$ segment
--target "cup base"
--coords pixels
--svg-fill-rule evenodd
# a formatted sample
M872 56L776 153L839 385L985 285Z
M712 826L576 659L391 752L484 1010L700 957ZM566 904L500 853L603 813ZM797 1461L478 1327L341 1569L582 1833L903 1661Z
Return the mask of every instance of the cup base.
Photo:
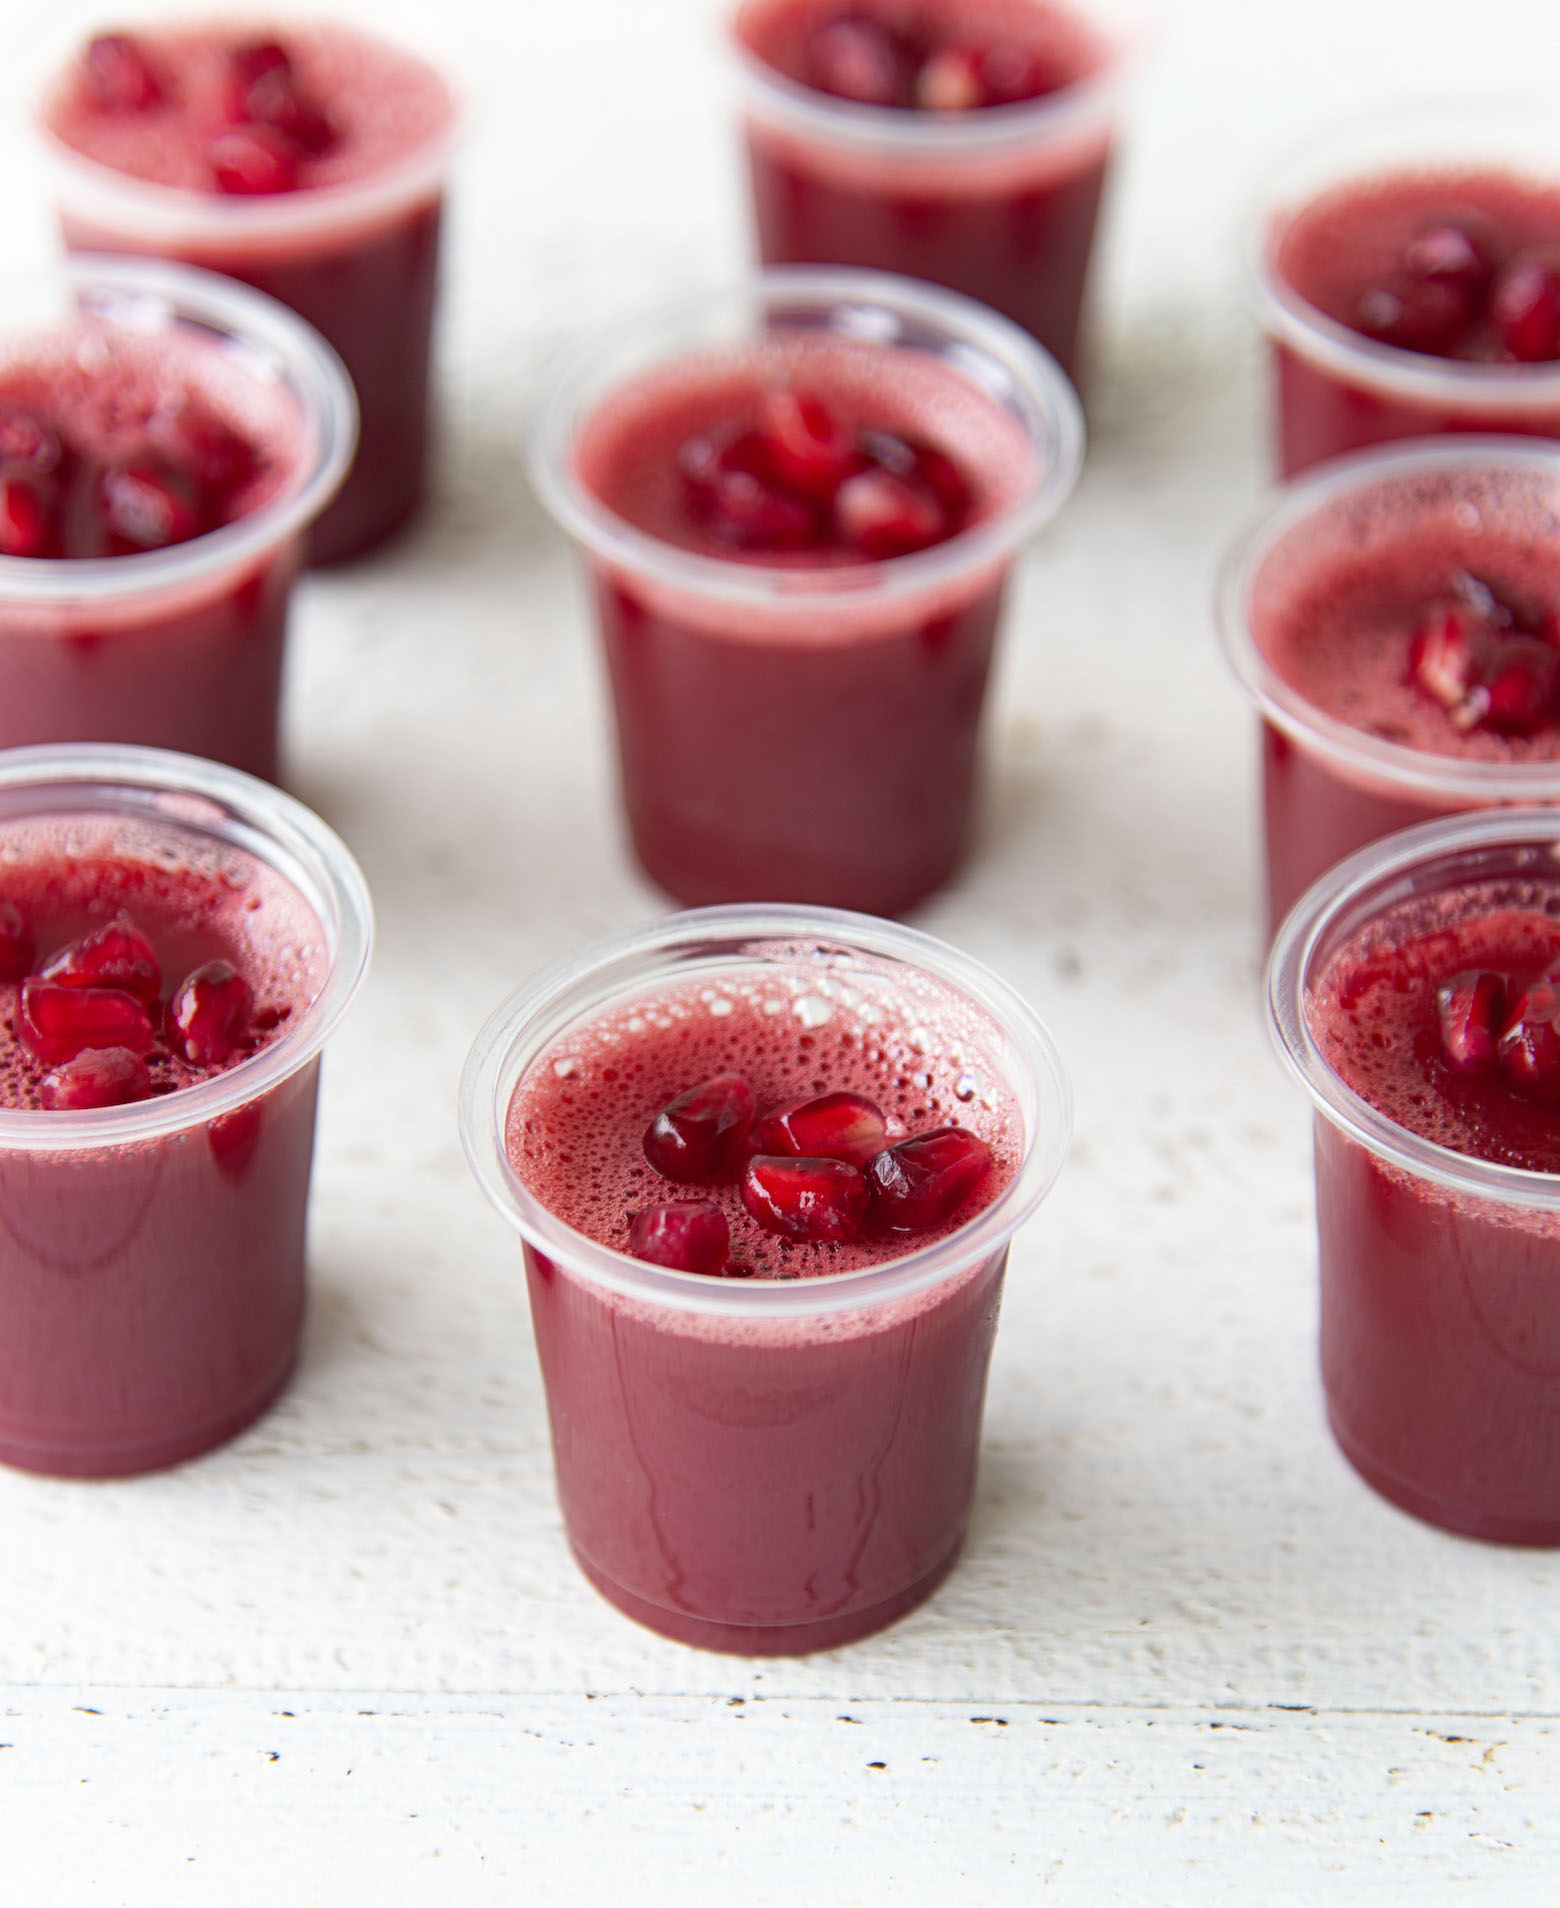
M798 1656L843 1646L885 1628L930 1597L953 1568L962 1544L962 1537L939 1563L910 1586L869 1608L792 1625L749 1625L720 1623L669 1608L639 1597L599 1571L571 1542L576 1563L593 1587L620 1611L648 1629L677 1642L710 1651L749 1656Z
M1539 1520L1503 1516L1437 1497L1379 1463L1350 1434L1329 1405L1328 1422L1338 1448L1360 1476L1378 1494L1420 1520L1459 1535L1494 1543L1530 1547L1560 1547L1560 1516Z
M197 1426L141 1442L118 1441L94 1445L78 1443L45 1444L14 1440L0 1432L0 1464L44 1476L109 1479L162 1470L205 1453L231 1440L266 1413L289 1385L297 1362L297 1344L289 1346L280 1364L243 1403Z

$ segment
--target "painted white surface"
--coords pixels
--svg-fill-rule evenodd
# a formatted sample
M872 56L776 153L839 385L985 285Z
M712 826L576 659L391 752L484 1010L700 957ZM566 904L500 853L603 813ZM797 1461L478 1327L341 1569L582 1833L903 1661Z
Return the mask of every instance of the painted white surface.
M163 1476L104 1486L0 1476L0 1902L77 1905L835 1901L1281 1902L1552 1901L1560 1894L1560 1556L1476 1547L1423 1529L1371 1497L1329 1445L1316 1383L1307 1117L1267 1053L1258 1017L1252 732L1214 650L1206 603L1216 549L1260 486L1261 378L1235 266L1239 211L1265 161L1312 125L1383 99L1539 88L1560 66L1560 13L1544 0L1187 0L1168 6L1137 96L1104 265L1094 451L1075 503L1025 560L994 702L985 824L968 874L918 918L1005 973L1052 1023L1078 1088L1078 1144L1058 1190L1017 1244L991 1385L979 1503L964 1563L930 1606L878 1640L792 1665L699 1656L642 1633L587 1591L564 1553L515 1244L470 1183L454 1134L454 1087L469 1039L493 1002L544 958L661 907L624 859L587 612L566 552L525 488L520 444L551 353L580 325L658 289L727 274L744 251L740 184L705 0L340 5L446 50L473 100L452 232L442 347L449 423L439 503L400 550L304 588L290 691L291 785L344 832L367 866L382 920L376 971L329 1060L314 1205L314 1301L299 1381L271 1417L227 1451ZM37 78L98 12L71 0L9 19L0 84L0 239L19 264L49 243L16 117Z

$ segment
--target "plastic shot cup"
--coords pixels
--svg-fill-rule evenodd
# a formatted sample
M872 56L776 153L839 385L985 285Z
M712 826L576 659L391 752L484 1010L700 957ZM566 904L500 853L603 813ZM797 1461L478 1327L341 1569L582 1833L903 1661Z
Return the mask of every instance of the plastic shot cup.
M1460 182L1477 173L1493 181L1496 200L1512 187L1555 197L1555 238L1560 239L1560 142L1551 112L1463 105L1388 115L1317 138L1281 166L1262 192L1262 208L1248 230L1247 259L1253 302L1270 350L1274 450L1278 473L1287 478L1325 459L1390 441L1462 432L1560 437L1560 362L1517 363L1461 361L1380 342L1331 317L1301 293L1286 273L1286 248L1294 248L1297 223L1331 199L1338 207L1326 242L1335 255L1350 256L1350 198L1402 182L1415 187L1445 179L1442 220L1459 213L1470 196Z
M1357 721L1344 720L1303 693L1284 671L1280 635L1302 605L1306 627L1325 622L1334 591L1341 602L1381 577L1409 612L1448 587L1459 568L1479 576L1496 543L1523 565L1536 597L1560 605L1560 550L1549 556L1560 506L1560 450L1512 440L1444 439L1397 446L1340 459L1281 488L1229 546L1217 590L1217 623L1226 658L1261 718L1267 928L1273 932L1296 899L1324 870L1377 837L1447 813L1502 804L1560 801L1560 724L1520 745L1478 747L1472 735L1462 753L1442 752L1402 733L1366 702ZM1387 671L1398 694L1410 659L1406 626L1402 659ZM1455 729L1436 716L1446 751L1455 745Z
M797 1654L842 1644L881 1628L927 1598L953 1565L970 1514L985 1383L1010 1238L1054 1183L1070 1137L1070 1097L1051 1038L1013 990L951 948L897 925L829 910L770 907L696 910L592 944L550 967L506 1000L477 1037L461 1084L461 1133L478 1181L523 1241L535 1337L551 1422L558 1491L569 1541L584 1575L619 1609L673 1640L742 1654ZM516 1087L554 1071L556 1047L643 1003L654 1027L667 1003L717 1015L750 989L804 1040L865 1027L896 1039L907 1024L931 1073L963 1068L953 1095L999 1107L1011 1177L960 1229L833 1275L713 1277L663 1268L610 1249L557 1217L533 1179L517 1169ZM948 1028L958 1028L958 1054L937 1048Z
M564 369L534 432L531 473L542 499L582 548L592 582L615 710L622 795L635 854L651 878L684 905L775 900L898 914L948 881L965 854L973 805L980 717L1006 581L1019 546L1066 501L1081 465L1084 432L1074 393L1051 359L1009 322L951 293L877 274L783 269L635 322ZM915 415L1000 501L946 541L908 555L825 566L796 553L783 562L708 555L646 532L602 500L620 462L640 454L651 429L666 437L664 483L675 486L678 441L712 422L703 386L745 378L753 406L769 381L786 381L870 410L863 388Z
M1326 1057L1319 982L1341 949L1391 964L1410 930L1455 934L1469 918L1504 905L1560 913L1560 817L1548 809L1509 809L1440 819L1369 846L1328 873L1296 904L1272 949L1268 977L1271 1022L1280 1054L1313 1101L1320 1273L1320 1354L1330 1424L1344 1455L1377 1491L1424 1520L1477 1537L1522 1544L1560 1544L1560 1175L1486 1162L1422 1138L1349 1086Z
M824 264L864 267L937 283L977 300L1022 326L1080 383L1083 314L1090 256L1122 111L1124 84L1141 38L1141 23L1124 8L1052 8L1088 52L1087 73L1072 85L1032 100L956 113L933 113L860 104L799 84L764 55L804 11L794 0L744 0L729 17L729 37L736 57L759 253L765 265Z
M290 308L326 339L350 373L361 421L360 440L346 479L310 534L309 557L320 564L355 558L386 541L415 513L424 493L431 436L430 359L444 200L461 115L453 90L420 56L354 28L299 28L287 36L296 51L309 50L350 89L379 92L365 117L380 123L401 92L416 91L418 136L368 172L338 183L249 196L164 185L87 157L71 143L71 72L61 73L39 111L39 129L65 242L72 252L148 254L238 279Z
M150 394L215 399L241 432L252 432L281 473L255 508L214 530L164 548L89 559L0 555L0 748L69 741L129 742L203 755L270 779L277 777L279 710L289 598L311 524L339 486L351 457L357 421L350 384L335 354L302 321L269 299L214 275L147 260L78 258L46 278L0 290L0 379L44 382L86 386L86 397L119 364L130 387L143 383ZM67 416L83 393L60 390Z
M148 1471L197 1455L227 1440L264 1412L286 1385L295 1361L305 1302L305 1224L321 1052L361 981L371 944L371 909L363 877L342 842L309 810L267 784L217 765L156 750L65 746L0 752L0 895L28 889L63 896L107 864L112 893L84 903L92 920L113 914L114 899L127 900L139 924L171 948L199 960L215 891L241 894L250 967L289 1000L282 1032L248 1058L198 1083L128 1105L60 1112L13 1104L0 1108L0 1461L42 1473L100 1477ZM197 897L186 920L179 911L186 889Z

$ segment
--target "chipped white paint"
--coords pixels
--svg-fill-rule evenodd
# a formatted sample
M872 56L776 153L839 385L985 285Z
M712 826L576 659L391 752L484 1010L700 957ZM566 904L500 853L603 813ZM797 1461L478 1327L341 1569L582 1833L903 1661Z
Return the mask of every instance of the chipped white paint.
M1316 1390L1306 1117L1265 1052L1256 1009L1251 750L1244 708L1216 660L1206 612L1213 552L1257 485L1258 382L1232 248L1245 182L1299 130L1381 95L1511 90L1560 62L1560 16L1546 0L1486 0L1473 32L1459 0L1179 0L1136 101L1139 136L1116 199L1092 460L1074 504L1023 565L996 699L984 831L969 874L920 918L1018 984L1051 1023L1076 1078L1079 1140L1055 1195L1018 1243L993 1376L978 1510L965 1561L931 1605L892 1633L831 1657L757 1665L688 1653L638 1631L587 1592L563 1552L514 1242L471 1185L454 1136L454 1087L468 1040L500 993L569 945L657 910L621 856L598 679L572 566L523 484L520 443L550 353L590 315L728 268L742 248L739 193L702 0L339 2L334 10L445 39L474 96L452 244L444 340L450 424L442 503L401 551L358 572L310 580L297 617L290 782L357 847L375 887L383 929L376 973L328 1062L313 1241L315 1299L300 1379L276 1413L229 1451L167 1475L104 1487L0 1476L0 1831L6 1904L348 1904L633 1901L1327 1902L1554 1901L1560 1865L1560 1560L1445 1539L1375 1502L1333 1453ZM37 74L101 8L13 8L0 76L1 229L16 260L45 245L14 120Z

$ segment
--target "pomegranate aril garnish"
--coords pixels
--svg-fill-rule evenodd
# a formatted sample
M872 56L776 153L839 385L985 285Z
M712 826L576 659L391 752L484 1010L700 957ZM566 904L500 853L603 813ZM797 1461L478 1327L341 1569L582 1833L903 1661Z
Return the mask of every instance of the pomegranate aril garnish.
M327 115L301 92L292 59L278 42L266 41L236 49L230 59L230 76L234 98L231 117L271 127L312 156L318 156L334 142L335 131Z
M261 196L292 191L298 186L298 147L278 129L262 125L242 125L218 134L207 148L207 162L217 189L232 196Z
M151 66L135 41L122 34L98 35L89 42L85 58L86 87L91 100L100 110L136 112L147 110L162 99L162 88Z
M760 1154L748 1161L740 1193L746 1210L764 1230L800 1243L843 1243L855 1238L867 1213L868 1191L861 1172L840 1160L811 1157L795 1158Z
M68 986L118 988L151 1007L161 994L161 971L153 946L123 909L112 920L55 953L39 971L42 979Z
M1007 105L1041 97L1066 86L1070 76L1060 67L1016 44L1001 42L985 50L980 59L980 73L985 105Z
M775 479L769 438L757 431L737 428L700 434L684 443L678 456L691 514L717 539L745 551L782 551L807 547L819 540L819 514L811 499L788 489Z
M892 1231L922 1231L941 1225L957 1212L988 1172L990 1151L977 1135L955 1126L917 1135L877 1154L864 1169L875 1223Z
M0 897L0 982L14 982L22 979L31 971L36 952L34 936L20 909L11 901Z
M1530 247L1514 255L1498 273L1490 289L1489 306L1498 344L1505 358L1524 363L1549 361L1560 357L1560 245Z
M1560 983L1548 976L1515 993L1497 1047L1498 1064L1507 1086L1525 1098L1546 1102L1560 1101L1560 1011Z
M771 466L776 476L786 484L827 505L840 484L861 461L853 436L823 399L811 393L784 387L766 393L760 423L769 443Z
M1454 355L1467 341L1479 314L1477 295L1469 285L1457 279L1414 275L1404 270L1385 283L1372 286L1361 295L1355 309L1355 326L1367 336L1400 349L1433 355Z
M865 456L908 483L930 489L947 513L949 533L960 527L971 505L971 493L955 460L934 446L923 441L906 439L888 431L870 430L861 433L860 444Z
M1499 733L1529 734L1551 714L1560 686L1560 648L1543 636L1518 627L1511 610L1475 579L1469 578L1458 600L1433 606L1413 634L1409 654L1409 679L1444 708L1456 728L1465 732L1481 726Z
M0 403L0 464L18 466L23 473L33 476L49 476L60 470L65 461L65 445L58 433L21 406Z
M159 409L147 422L147 442L173 466L186 472L208 504L219 506L254 476L256 465L255 450L245 438L218 419L208 414L180 407Z
M729 1256L729 1226L723 1211L708 1202L660 1203L636 1213L630 1227L630 1252L637 1258L663 1267L712 1276L721 1274Z
M1498 265L1495 235L1483 228L1483 222L1447 220L1423 229L1403 250L1403 266L1414 279L1457 283L1476 298L1485 291Z
M689 1088L662 1108L645 1132L642 1149L649 1164L664 1177L683 1183L714 1180L730 1173L738 1163L757 1108L752 1087L742 1075L726 1071Z
M895 35L872 19L849 16L823 24L812 36L808 48L807 82L817 89L856 103L884 107L904 107L912 104L916 62L907 46Z
M109 554L137 554L180 544L198 534L202 525L193 486L183 473L159 461L144 456L106 467L99 475L96 488L97 512Z
M167 1035L176 1054L195 1066L220 1066L242 1047L249 1033L253 1009L253 993L248 983L229 962L219 959L205 963L188 975L170 999L167 1014Z
M33 975L22 982L13 1028L22 1046L44 1066L55 1066L90 1048L123 1047L142 1055L154 1045L155 1034L144 1004L118 988L62 985Z
M1506 981L1503 975L1490 971L1470 970L1455 975L1437 988L1436 1003L1443 1057L1456 1072L1473 1073L1488 1071L1495 1067L1497 1043L1506 1022Z
M915 104L924 110L943 112L964 112L988 103L980 53L970 47L948 46L934 53L922 64L916 77Z
M29 558L53 557L61 553L55 503L51 490L27 475L0 472L0 555Z
M944 539L949 533L948 517L938 498L926 487L876 466L855 473L842 483L834 499L833 519L839 541L875 561L915 553Z
M78 1110L97 1109L138 1102L149 1097L152 1090L149 1072L143 1058L123 1046L85 1050L45 1074L39 1088L41 1102L45 1110Z
M862 1095L837 1090L768 1115L755 1129L756 1150L764 1155L831 1158L860 1168L886 1145L886 1123L881 1109Z

